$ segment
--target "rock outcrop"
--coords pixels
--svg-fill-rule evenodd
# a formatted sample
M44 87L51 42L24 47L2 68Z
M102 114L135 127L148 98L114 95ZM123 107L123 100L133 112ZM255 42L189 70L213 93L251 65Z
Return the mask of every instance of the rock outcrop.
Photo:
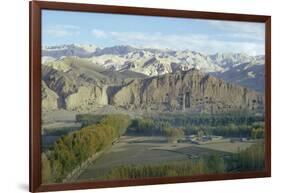
M151 109L163 111L164 110L168 110L172 111L175 110L201 112L203 111L212 112L223 112L239 110L244 110L259 111L263 109L263 104L264 102L263 95L259 93L246 88L228 83L220 79L202 73L197 70L190 70L188 71L181 71L171 74L166 74L162 76L149 78L141 81L137 80L133 81L129 84L121 88L112 98L112 104L125 107L132 106L139 108Z
M105 87L91 86L81 86L76 93L74 93L68 96L65 100L66 108L67 110L78 111L92 111L98 108L108 104L108 100L106 92L106 85Z
M42 99L42 110L45 111L50 111L58 109L58 103L57 105L58 96L55 92L48 88L48 87L43 80L42 82L41 80L41 85L42 95L41 93Z
M142 81L140 80L133 80L128 84L120 88L113 96L109 96L110 98L110 104L127 108L131 106L134 106L139 107L141 103L141 92L140 94L141 89L141 85Z

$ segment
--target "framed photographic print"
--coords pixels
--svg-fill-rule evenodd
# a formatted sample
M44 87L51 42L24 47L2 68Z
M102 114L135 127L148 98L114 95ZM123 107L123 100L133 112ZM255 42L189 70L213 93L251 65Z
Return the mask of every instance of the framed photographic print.
M271 16L176 10L99 5L32 1L30 5L30 190L31 192L157 184L262 177L271 177Z

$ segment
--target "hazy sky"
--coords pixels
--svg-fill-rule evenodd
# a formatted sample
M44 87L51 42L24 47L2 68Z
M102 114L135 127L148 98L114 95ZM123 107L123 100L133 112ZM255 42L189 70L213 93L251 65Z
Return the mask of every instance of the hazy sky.
M167 48L177 50L187 49L201 52L207 54L212 54L218 52L244 52L251 55L264 54L265 26L263 23L236 22L208 20L187 19L163 17L137 16L114 14L88 13L80 12L58 11L43 10L42 15L42 40L44 46L66 44L92 44L101 47L120 45L128 45L140 47Z

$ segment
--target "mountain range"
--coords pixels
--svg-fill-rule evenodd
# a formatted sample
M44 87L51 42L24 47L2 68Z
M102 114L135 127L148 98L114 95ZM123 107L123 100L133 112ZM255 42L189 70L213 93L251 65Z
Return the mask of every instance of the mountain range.
M42 51L42 110L49 111L60 109L64 109L72 111L89 112L102 108L112 107L116 109L122 109L138 111L163 111L198 112L205 112L218 113L242 110L248 110L262 113L264 100L263 92L263 68L264 56L249 56L245 54L224 54L206 55L189 50L179 51L152 49L147 48L143 49L129 46L117 46L105 48L100 48L89 45L74 45L44 47Z
M251 56L244 53L218 53L210 55L206 55L198 52L187 50L177 51L166 49L138 48L123 45L110 47L101 48L91 45L80 45L73 44L69 45L51 46L42 48L42 63L53 61L59 63L63 58L72 56L86 59L95 64L109 70L118 72L129 71L143 74L149 77L163 75L169 73L173 73L179 70L188 70L194 68L229 82L232 83L250 88L260 92L264 92L264 56Z

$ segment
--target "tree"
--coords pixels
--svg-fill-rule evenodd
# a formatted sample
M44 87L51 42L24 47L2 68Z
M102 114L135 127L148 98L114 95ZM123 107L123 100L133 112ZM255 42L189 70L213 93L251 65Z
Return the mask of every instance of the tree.
M41 161L42 163L42 183L46 183L51 181L51 167L50 162L47 157L45 153L42 153Z
M180 128L165 128L164 131L164 133L163 133L165 137L166 135L168 142L172 143L176 143L178 139L182 138L184 135L184 131Z
M258 144L254 144L248 148L244 150L237 153L234 157L234 159L236 163L236 169L239 169L239 171L257 171L262 170L264 169L265 153L265 148L264 143L256 143Z
M254 139L259 139L264 138L264 129L260 127L256 128L253 128L251 132L251 138Z
M203 130L201 128L199 131L198 129L197 136L200 140L204 135L205 134Z
M205 159L207 163L208 173L221 173L225 171L225 168L223 159L218 155L211 155L209 156Z
M60 182L71 172L94 154L98 152L111 145L114 140L120 137L124 133L131 123L130 121L130 117L126 115L107 115L96 124L81 128L81 129L64 136L57 140L53 146L52 149L48 151L48 154L42 154L42 179L44 183L56 182Z

